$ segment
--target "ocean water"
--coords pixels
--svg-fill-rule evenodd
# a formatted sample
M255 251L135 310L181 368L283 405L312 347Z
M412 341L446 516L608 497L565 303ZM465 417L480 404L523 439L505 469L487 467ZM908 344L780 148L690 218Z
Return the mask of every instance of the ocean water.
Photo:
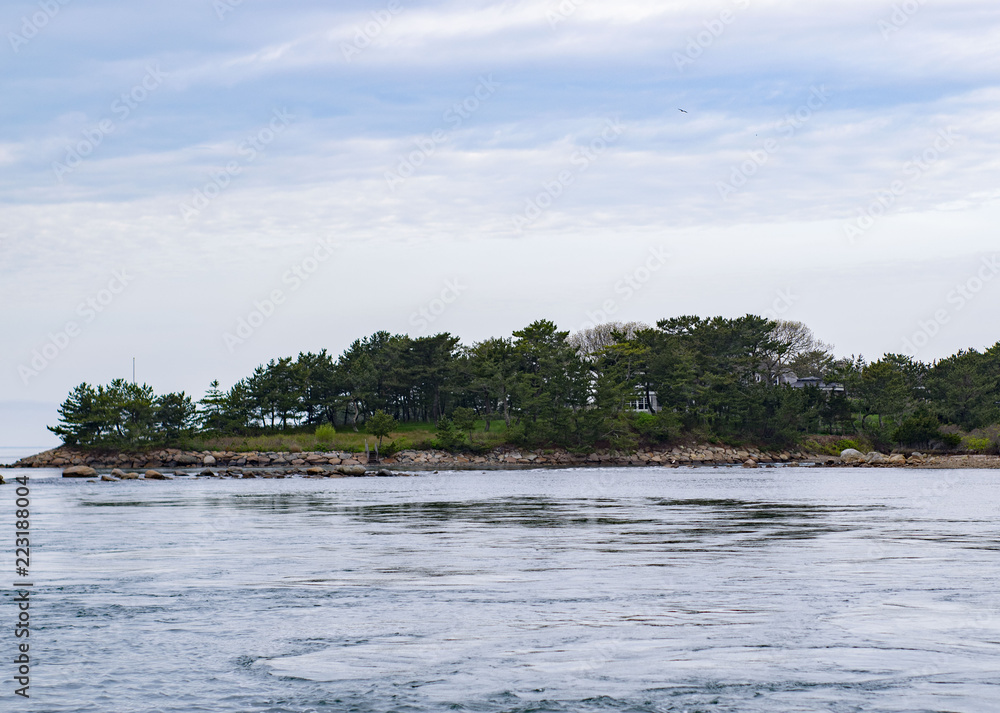
M508 711L740 711L962 711L1000 711L1000 471L933 471L796 468L761 469L702 468L429 473L410 478L234 480L98 483L61 479L57 471L4 471L5 477L29 474L32 505L31 700L13 697L13 487L0 486L0 542L4 542L0 696L9 710L64 713L113 712Z

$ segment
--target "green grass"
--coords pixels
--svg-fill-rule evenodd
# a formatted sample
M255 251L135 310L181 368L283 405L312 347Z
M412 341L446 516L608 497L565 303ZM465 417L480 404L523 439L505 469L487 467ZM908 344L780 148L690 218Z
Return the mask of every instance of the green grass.
M377 438L367 433L363 424L359 425L358 432L353 431L351 424L338 426L335 433L323 427L312 430L297 428L276 433L242 436L195 436L177 444L179 448L191 450L284 452L319 451L364 452L366 439L370 448L374 449ZM397 428L383 442L383 449L394 441L396 450L416 449L423 450L432 448L435 438L435 425L427 423L398 423ZM490 432L484 432L485 421L479 420L471 437L471 445L474 450L487 450L506 444L507 428L502 420L493 421Z

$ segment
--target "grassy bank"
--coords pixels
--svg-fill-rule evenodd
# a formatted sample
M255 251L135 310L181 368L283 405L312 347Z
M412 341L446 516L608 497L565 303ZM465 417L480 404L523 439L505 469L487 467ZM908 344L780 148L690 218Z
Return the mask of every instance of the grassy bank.
M197 436L181 439L170 445L185 450L220 450L240 452L257 451L262 452L335 451L364 452L366 441L373 450L378 439L366 431L365 425L359 425L357 433L348 426L342 426L333 434L321 430L289 429L278 433L238 436ZM382 451L389 452L412 449L417 450L427 450L436 447L435 425L426 423L401 423L382 441ZM485 431L485 421L479 421L467 440L474 450L487 450L507 444L504 421L493 421L489 432Z

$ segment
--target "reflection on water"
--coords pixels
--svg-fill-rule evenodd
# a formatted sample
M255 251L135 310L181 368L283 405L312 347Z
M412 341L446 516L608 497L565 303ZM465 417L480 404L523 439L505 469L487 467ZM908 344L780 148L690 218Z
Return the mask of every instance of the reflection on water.
M126 482L101 485L55 479L34 481L36 698L32 710L65 711L752 711L995 711L1000 703L1000 598L996 593L997 510L993 472L787 470L766 472L701 469L429 474L411 479Z

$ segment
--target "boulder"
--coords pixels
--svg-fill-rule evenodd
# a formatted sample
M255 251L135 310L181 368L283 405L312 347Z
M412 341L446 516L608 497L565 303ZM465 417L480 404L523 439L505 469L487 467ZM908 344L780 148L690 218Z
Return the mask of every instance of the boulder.
M905 465L907 461L905 456L901 454L892 454L888 459L888 463L892 465Z
M210 469L206 469L197 474L199 475L197 476L205 476L210 477L215 475L215 473Z
M155 470L150 469L145 472L144 478L152 480L168 480L172 479L171 477L163 474Z
M340 473L344 475L359 476L365 475L366 471L365 467L361 465L341 465L336 468L336 472Z
M881 453L875 452L869 452L865 457L865 461L870 464L881 464L886 462L886 458Z
M747 468L757 468L758 464L755 460L751 459L747 459L747 460L743 462L742 467Z
M120 478L125 475L124 471L118 468L116 468L111 471L110 475L116 478Z
M108 475L102 475L100 479L101 481L106 482L118 482L118 478L112 477Z
M865 461L865 455L858 450L849 448L842 451L840 455L841 460L845 463L856 463Z
M379 477L393 477L394 473L386 469L379 469L376 474Z
M201 460L198 456L191 454L179 454L172 460L179 466L196 465L201 464Z
M77 465L66 468L63 472L63 478L78 478L93 477L97 475L97 471L89 466Z
M326 473L325 469L321 467L315 466L307 469L305 474L313 476L322 475Z
M202 464L207 467L216 465L216 458L211 455L206 455L202 460Z
M136 480L140 477L138 473L132 472L124 473L120 476L118 476L120 480Z

